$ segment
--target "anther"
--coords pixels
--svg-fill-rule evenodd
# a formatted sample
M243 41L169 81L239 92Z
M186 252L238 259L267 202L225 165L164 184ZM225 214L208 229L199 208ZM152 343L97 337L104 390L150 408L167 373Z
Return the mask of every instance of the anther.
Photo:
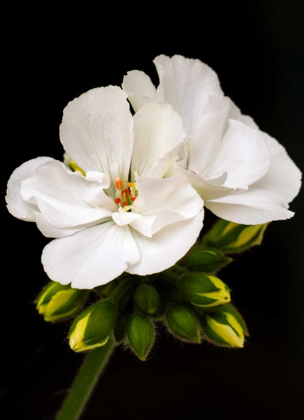
M118 204L120 204L121 200L119 197L115 199L115 203Z
M123 183L121 179L120 178L116 178L115 182L115 186L118 191L119 189L119 191L123 189Z

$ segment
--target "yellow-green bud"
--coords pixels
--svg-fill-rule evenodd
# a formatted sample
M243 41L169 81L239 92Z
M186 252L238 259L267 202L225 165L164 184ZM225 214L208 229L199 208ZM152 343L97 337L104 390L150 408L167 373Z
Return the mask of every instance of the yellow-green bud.
M222 252L229 253L241 251L249 248L255 245L260 245L262 241L264 232L268 224L263 224L251 226L238 224L224 220L219 220L205 237L204 244L207 246L213 247Z
M211 313L206 314L203 323L204 334L207 339L213 343L218 345L232 347L242 348L244 345L245 335L248 335L246 324L241 316L232 305L228 304Z
M199 324L195 316L192 311L185 306L178 304L171 304L167 306L165 313L165 321L168 328L171 333L180 340L189 342L194 343L200 343L201 341Z
M225 304L230 302L230 293L228 288L221 280L216 277L204 274L205 273L185 273L180 279L178 285L180 291L186 299L196 306L205 308L212 307Z
M86 290L73 289L68 285L62 285L59 283L51 281L41 292L36 301L37 305L36 307L38 311L44 318L48 322L59 322L65 320L80 310L83 305L88 294Z
M117 308L110 300L102 300L90 306L76 318L71 327L69 333L69 344L72 350L76 352L81 352L93 349L102 346L106 344L115 325L117 314Z
M135 296L135 300L138 305L142 311L147 313L150 314L154 314L158 308L160 303L160 299L158 293L154 287L149 285L141 285L137 290Z
M190 251L186 257L183 261L183 265L187 267L189 270L202 272L211 273L216 271L230 263L233 260L230 258L225 256L218 251L213 249L195 249L195 246L194 249Z
M145 361L154 343L155 335L154 327L152 323L145 315L139 314L134 314L131 319L127 329L127 335L130 346L133 351L137 356L140 360Z
M68 154L65 153L64 156L64 164L67 166L74 172L78 171L82 173L83 176L86 176L86 173L70 158Z

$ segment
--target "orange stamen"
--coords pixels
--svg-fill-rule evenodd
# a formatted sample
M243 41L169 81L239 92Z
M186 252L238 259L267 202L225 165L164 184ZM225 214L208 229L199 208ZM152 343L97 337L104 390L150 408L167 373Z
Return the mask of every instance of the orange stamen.
M115 199L115 203L118 204L122 201L121 200L119 197Z
M125 200L122 204L122 206L126 206L127 204L127 202Z
M119 190L119 191L123 189L123 183L121 179L120 178L116 178L115 185L116 189Z
M131 197L132 202L135 201L136 197Z

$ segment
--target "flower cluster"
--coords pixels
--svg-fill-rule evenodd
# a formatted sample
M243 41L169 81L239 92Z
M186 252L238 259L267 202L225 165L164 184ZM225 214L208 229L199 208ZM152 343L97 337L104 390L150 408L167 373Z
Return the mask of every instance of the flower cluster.
M230 302L230 290L217 275L218 270L233 261L226 254L242 251L261 242L267 223L293 217L288 205L298 193L301 185L301 173L282 146L273 138L259 129L251 118L242 114L235 104L223 94L216 73L200 61L177 56L171 57L159 56L154 61L160 79L157 89L146 74L137 70L129 72L123 79L122 87L112 86L93 89L70 102L65 109L60 129L60 139L65 151L63 163L48 157L39 157L25 163L15 170L9 180L6 199L9 212L19 219L36 223L39 230L48 238L55 238L43 249L42 260L45 271L52 281L43 289L36 302L39 313L49 322L58 322L76 315L84 305L91 288L99 299L77 316L70 329L69 340L71 348L78 353L103 346L113 338L116 344L126 343L141 360L145 360L154 342L156 321L161 321L177 339L200 344L202 337L218 346L243 347L247 329L242 317ZM220 218L210 232L198 241L203 226L204 206ZM129 101L135 113L130 112Z
M122 88L111 86L91 90L70 102L65 109L60 130L60 139L66 153L65 163L46 157L39 157L25 163L15 170L9 181L6 200L9 212L21 220L35 222L44 236L55 239L46 246L42 255L43 268L51 279L64 285L71 283L73 288L90 289L112 281L124 272L141 276L161 272L172 266L184 256L195 243L203 226L204 205L220 218L236 223L254 225L291 218L293 214L288 208L288 204L299 192L301 174L284 149L276 140L260 130L251 118L243 115L233 102L223 94L216 73L200 61L177 56L172 57L160 56L154 60L159 78L159 87L155 87L148 76L140 71L131 71L124 78ZM132 105L136 115L130 113L128 99Z

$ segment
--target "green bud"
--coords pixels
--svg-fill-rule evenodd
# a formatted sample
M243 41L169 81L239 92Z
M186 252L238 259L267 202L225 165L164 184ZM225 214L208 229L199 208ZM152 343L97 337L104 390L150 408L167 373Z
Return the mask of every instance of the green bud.
M127 329L127 335L130 346L133 351L138 357L140 360L145 361L154 343L155 335L154 327L152 323L145 315L139 314L134 314L131 319Z
M228 288L221 280L216 277L204 274L205 273L186 273L179 279L179 289L186 299L196 306L205 308L212 307L225 304L230 302L230 293Z
M219 220L205 237L204 244L207 246L213 247L223 252L228 253L236 252L244 250L255 245L260 245L262 241L264 232L268 224L263 224L251 226L238 224L224 220Z
M126 338L127 334L127 329L130 321L131 315L131 313L127 311L123 311L125 312L121 312L117 318L117 321L113 331L116 344L120 344L124 342Z
M135 300L138 305L142 311L147 313L150 314L154 314L157 310L159 308L160 300L158 293L154 287L149 285L141 285L137 290L135 296Z
M248 335L246 324L241 316L232 305L228 304L211 313L206 314L203 323L204 334L207 339L213 343L223 346L243 348L246 334Z
M114 327L117 315L117 309L115 305L108 300L102 300L90 306L77 317L70 328L69 335L69 344L72 350L76 352L81 352L93 349L102 346L106 344Z
M189 270L210 273L214 272L225 266L230 263L232 259L225 256L219 252L215 250L207 249L197 249L190 252L184 260L183 263Z
M200 343L201 341L199 328L199 324L195 316L190 309L183 305L177 304L170 304L166 309L165 314L165 318L166 324L170 332L179 339L185 341L195 343Z
M82 173L82 175L86 176L86 173L70 158L68 154L65 153L64 156L64 164L67 166L74 172L78 171Z
M36 307L39 313L43 316L45 321L50 322L59 322L65 320L80 310L83 305L88 294L86 290L73 289L68 285L62 285L59 283L51 281L42 291L36 300Z

